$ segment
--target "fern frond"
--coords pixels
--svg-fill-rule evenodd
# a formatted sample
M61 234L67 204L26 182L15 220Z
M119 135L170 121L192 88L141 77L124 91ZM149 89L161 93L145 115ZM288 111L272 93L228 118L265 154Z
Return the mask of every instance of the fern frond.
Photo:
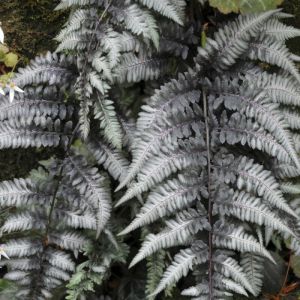
M55 209L55 214L57 214L57 218L59 219L71 228L78 229L78 228L91 229L96 230L97 228L97 221L93 213L89 212L75 211L71 211Z
M34 258L16 258L12 259L3 261L0 262L0 266L6 266L11 269L17 270L21 270L26 272L28 271L37 269L39 264L38 260Z
M198 148L194 149L191 149L191 151L177 151L174 153L168 153L164 154L163 151L158 157L154 157L151 163L146 163L138 176L138 182L131 185L128 189L125 195L117 202L117 206L142 193L143 192L148 190L176 171L184 170L190 167L202 167L206 165L206 155L205 151L197 152Z
M161 249L183 244L193 235L202 230L210 227L205 216L200 219L196 211L190 210L188 211L184 211L178 214L175 220L166 221L167 227L165 230L160 233L156 235L150 234L146 237L144 242L138 254L134 258L131 263L130 268L146 257Z
M216 42L217 48L219 51L213 65L219 70L227 69L234 64L235 61L244 53L248 50L248 45L249 41L252 36L256 36L260 31L263 24L273 15L277 12L276 10L274 11L268 11L264 13L258 14L240 15L238 19L226 25L217 32L215 33L214 38ZM211 44L207 43L205 51L210 51Z
M187 207L194 201L196 197L199 198L199 191L204 193L205 189L201 186L202 180L196 180L192 177L188 177L181 175L178 178L170 180L167 182L159 186L153 191L149 195L145 204L142 208L140 212L128 227L127 227L119 234L126 234L138 228L146 225L152 223L158 219L172 213L177 210Z
M154 292L153 292L152 296L156 295L168 286L169 286L175 283L181 279L182 277L187 275L189 271L193 268L193 264L196 259L196 255L193 253L191 249L184 249L186 250L182 250L177 254L176 254L172 263L167 269L165 272L161 281Z
M8 217L4 223L1 228L1 232L4 233L10 233L16 231L24 231L32 229L44 229L45 225L42 221L43 217L38 214L34 214L27 212L23 212L25 213L14 214Z
M13 281L19 281L23 282L24 278L26 278L29 274L28 272L20 271L14 271L7 273L5 276L5 278Z
M139 82L143 80L151 80L158 79L164 72L168 67L168 63L167 59L154 57L150 57L142 55L138 56L132 53L126 53L121 56L120 61L120 65L116 71L115 78L118 83L123 83L128 82L130 83L135 82Z
M255 253L246 252L241 254L241 265L243 269L249 280L253 290L254 290L254 296L258 296L260 292L261 287L263 283L262 278L263 280L263 270L264 266L263 264L264 258L255 254Z
M69 177L72 184L87 200L94 208L97 218L97 237L100 233L102 231L110 216L111 207L111 203L110 194L105 177L101 176L96 168L89 168L86 162L83 157L75 156L70 156L67 160L67 164L64 171L65 175Z
M146 291L147 295L152 295L160 281L162 274L163 276L164 270L165 260L166 254L164 250L161 250L147 258L147 276Z
M278 177L282 179L289 178L294 178L300 176L300 174L299 169L292 165L288 164L277 164L274 169L274 171Z
M115 180L122 180L126 175L129 165L128 161L120 150L113 149L104 143L100 141L93 141L88 143L88 147L97 161L98 164L103 166Z
M229 122L225 116L221 124L224 122L225 126L226 127L220 128L220 134L219 138L222 144L226 142L231 145L239 143L243 145L247 144L247 145L253 149L257 149L265 152L271 156L275 157L279 160L283 162L291 162L291 157L288 153L286 149L271 135L258 124L253 122L237 113L231 115ZM293 148L292 149L293 158L295 156Z
M230 257L225 257L221 254L220 256L216 256L214 260L214 262L220 265L222 269L221 272L227 277L231 278L236 282L240 284L254 295L256 293L251 285L251 283L247 277L247 272L246 274L240 265L239 265L237 261Z
M282 183L281 186L281 191L282 189L283 193L294 194L299 194L300 192L300 186L299 184L295 184L288 182L284 183Z
M88 42L90 37L89 36L87 32L83 33L79 32L72 32L64 35L62 40L56 50L56 54L65 51L71 51L73 50L84 51ZM91 36L92 32L90 32Z
M271 176L271 172L263 169L262 165L254 164L251 160L246 163L246 159L243 158L240 165L237 173L239 176L237 180L237 186L239 189L246 188L247 192L256 191L257 195L261 197L275 207L282 210L295 217L297 217L284 198L279 188L278 184L273 176Z
M82 251L84 248L89 242L89 241L84 235L80 234L77 232L67 231L63 231L65 232L58 233L54 233L49 236L49 242L53 243L57 245L63 249L70 250L76 253L78 253L78 251Z
M14 80L15 84L23 87L27 85L44 83L48 83L50 85L58 84L62 87L65 85L71 85L74 78L74 75L70 68L73 64L73 58L69 56L53 54L49 52L44 56L40 56L31 61L31 64L24 68L20 68L17 73Z
M30 239L32 238L26 238L22 239L12 239L7 242L6 243L1 245L1 246L10 258L11 257L23 257L33 255L41 251L42 247L42 245L40 241L36 240L37 241Z
M245 289L240 284L235 282L235 281L225 278L223 278L220 276L221 277L215 280L221 281L222 279L222 284L220 284L220 287L222 287L224 286L226 290L229 290L234 292L235 293L240 294L245 296L249 296L248 295Z
M246 221L258 224L259 225L264 225L271 228L293 235L292 230L279 218L263 204L262 204L260 199L253 197L249 194L244 192L237 192L233 194L228 194L232 201L226 201L224 198L224 191L218 200L218 198L215 199L217 207L219 214L232 215L238 218L242 221Z
M288 26L280 22L277 19L273 18L275 19L270 19L265 25L263 31L264 33L273 37L277 39L278 40L284 41L288 39L293 38L300 36L300 30L292 26Z
M108 62L110 70L119 65L121 53L122 49L122 46L120 42L120 34L112 29L107 29L104 36L101 41L101 45L103 49L103 51L107 54L105 58ZM107 68L103 67L103 63L99 65L99 61L95 61L96 60L98 56L96 55L94 60L93 59L93 64L96 68L98 72L104 71L103 72L104 76L108 79L112 81L112 78L110 78L110 73L111 71ZM97 66L99 67L101 68L97 68Z
M289 109L281 109L282 113L285 118L287 123L288 123L290 129L295 130L296 130L300 129L300 124L299 119L300 115L297 111Z
M110 88L110 87L106 81L102 79L102 78L99 74L94 71L93 71L88 74L88 79L92 87L93 87L100 92L101 95L105 95L108 91Z
M54 250L50 249L46 252L45 259L53 266L55 266L60 268L64 270L70 271L74 271L75 269L74 263L71 259L69 255L64 252L59 250Z
M97 101L95 102L94 111L95 118L100 120L100 128L104 130L104 134L108 141L112 143L117 149L121 149L122 143L122 139L123 133L112 101L101 97L98 93Z
M213 240L214 244L218 247L224 247L228 249L237 250L240 252L252 252L266 257L275 263L274 260L270 254L253 236L246 233L242 227L233 228L229 226L225 227L221 223L215 224L215 228Z
M251 76L250 75L249 82L255 80L255 85L260 88L265 92L267 97L274 103L280 103L285 105L289 105L300 106L300 95L299 95L297 82L295 82L292 78L288 77L281 76L275 73L271 74L265 72L260 75L256 79Z
M89 119L90 106L92 105L92 101L88 99L85 100L87 101L81 101L80 103L80 107L78 115L79 115L79 129L81 136L83 140L86 140L90 132L90 117Z
M263 96L259 93L257 94L250 91L243 91L243 87L242 90L236 95L236 91L232 91L223 95L219 96L218 101L224 101L224 105L231 110L238 110L240 114L245 114L247 118L252 118L264 128L272 134L276 140L282 144L282 145L290 155L295 164L299 166L299 162L298 157L294 149L294 146L291 139L290 132L286 129L288 125L285 119L282 114L278 109L278 105L276 104L264 103L263 100L259 101ZM233 101L234 97L238 97L239 102Z
M139 171L146 160L152 154L158 153L162 146L162 141L166 140L170 141L168 147L172 148L172 141L175 141L176 139L190 136L190 132L200 132L203 125L202 123L196 121L197 115L201 115L201 110L196 104L194 107L194 111L191 111L182 119L180 115L177 115L172 125L170 126L163 126L157 130L150 130L143 135L143 140L138 140L138 143L133 154L134 155L133 162L126 177L116 190L118 190L125 186Z
M154 94L149 101L149 105L143 105L142 108L144 110L139 113L139 117L137 121L137 129L140 131L152 128L161 117L162 116L169 117L176 114L184 112L186 108L190 106L190 103L196 103L200 98L201 94L197 87L197 82L194 77L192 71L183 74L179 74L177 80L173 80L165 84L158 90L156 90Z
M83 23L85 21L89 14L89 11L86 9L77 9L71 13L67 23L66 23L64 27L55 38L58 42L62 42L64 40L65 36L77 30L79 30Z
M282 68L292 74L297 81L300 82L300 76L298 71L293 61L290 57L290 54L286 46L282 42L278 41L272 37L268 36L262 36L256 41L250 43L250 47L248 55L250 59L254 60L258 59L271 64L276 65Z
M90 4L91 2L91 0L61 0L60 4L54 9L59 10L61 10L66 9L74 5L80 6L84 6Z
M66 299L89 298L108 276L114 263L125 263L128 247L117 234L121 220L130 224L118 235L124 235L138 228L153 225L153 230L142 237L142 244L129 267L147 258L150 272L146 294L153 297L185 276L193 269L194 285L181 293L199 299L226 299L237 294L258 296L261 291L264 258L275 261L264 245L276 229L298 254L300 246L299 199L295 197L300 191L295 179L300 176L300 145L298 111L300 100L298 85L300 78L296 65L300 57L289 52L285 44L287 39L300 35L298 30L280 23L280 19L289 16L277 10L241 16L219 28L210 39L193 9L206 1L164 0L62 0L57 9L71 8L70 18L56 39L60 42L56 53L38 57L27 67L20 70L13 82L24 89L24 94L16 95L13 104L0 95L0 149L23 147L59 147L52 159L41 162L40 169L32 171L29 179L16 179L0 183L0 207L5 208L0 232L6 240L0 248L11 258L1 260L0 266L7 266L6 278L19 283L18 298L41 300L55 298L54 292L66 285ZM120 281L120 298L144 299L145 295L145 280L139 280L143 287L128 295L127 281ZM176 247L177 254L165 272L166 248ZM118 206L135 197L140 201L122 210L112 211L112 201ZM118 182L117 191L126 186L127 192L112 200L110 187ZM272 70L261 63L275 66ZM113 180L110 185L106 171ZM186 18L185 5L190 15ZM163 81L176 76L161 86ZM128 221L130 211L134 218ZM79 125L73 130L73 122ZM143 110L138 114L140 103ZM160 227L163 220L167 226Z
M123 11L124 17L124 24L126 28L139 37L141 35L144 39L148 39L152 41L156 48L158 48L159 42L159 37L157 27L155 20L152 16L148 11L141 8L137 4L132 4Z
M53 89L49 88L43 90L39 88L35 89L25 89L26 95L20 94L14 98L14 102L12 104L7 97L1 96L0 113L0 120L3 121L10 119L19 118L21 123L31 125L35 119L38 114L39 115L45 117L45 118L50 117L54 119L58 117L62 120L68 119L72 117L73 109L71 105L67 106L63 101L62 96L55 88Z
M54 252L45 247L40 249L42 250L34 256L24 258L21 264L19 259L16 260L14 264L14 258L10 266L17 269L10 270L6 275L6 278L17 282L21 285L21 290L17 292L22 296L26 295L28 298L39 299L43 299L52 297L51 291L59 286L70 277L69 272L74 270L74 263L70 259L70 257L61 251L56 251ZM23 270L18 270L18 267L22 267L25 266L26 272ZM30 269L28 267L29 263L31 263Z
M181 0L177 1L169 1L162 2L158 0L137 0L141 3L146 6L150 9L153 9L163 15L169 18L182 25L183 25L183 23L184 9L186 5L185 1Z
M28 205L37 205L41 204L46 203L50 201L51 193L47 194L39 191L33 188L33 185L30 179L15 179L11 181L4 181L0 183L0 207L8 207L12 206L21 207L25 207Z
M11 148L46 147L57 147L59 144L66 145L69 138L68 133L70 134L71 129L72 125L71 121L66 124L64 129L61 130L61 132L58 132L53 127L58 125L60 128L60 122L59 121L55 124L49 126L51 130L47 131L39 127L23 128L17 125L16 127L12 126L6 122L0 123L0 148L3 149L7 148Z

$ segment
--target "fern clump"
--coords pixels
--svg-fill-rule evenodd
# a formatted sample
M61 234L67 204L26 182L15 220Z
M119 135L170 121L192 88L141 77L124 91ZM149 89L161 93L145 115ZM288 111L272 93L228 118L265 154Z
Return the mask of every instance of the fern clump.
M161 250L180 245L184 248L177 253L153 293L157 294L193 270L195 277L196 285L183 291L183 295L217 300L235 293L258 296L262 282L259 266L251 266L251 260L261 261L261 256L273 260L261 238L262 232L275 231L296 241L298 237L293 227L298 217L297 213L291 208L280 187L281 178L271 165L279 164L284 171L286 165L299 169L299 159L293 131L297 126L287 112L289 107L299 106L299 94L296 87L299 82L299 74L293 61L293 55L289 53L284 43L294 31L279 22L281 11L269 11L265 13L241 16L218 30L212 39L208 38L204 48L199 48L194 67L161 87L143 108L138 118L135 145L132 150L133 160L127 174L117 189L130 185L127 191L117 204L123 204L135 196L147 192L146 200L133 222L120 234L126 234L135 229L163 220L166 224L159 233L147 235L138 253L132 261L131 266ZM266 72L262 67L253 62L257 60L283 68L284 74ZM280 36L274 36L269 26L277 30Z
M87 138L90 128L90 112L100 121L100 128L107 139L117 148L121 148L123 132L120 120L116 111L116 107L111 95L111 91L115 83L122 84L139 82L143 80L152 80L157 79L168 71L171 60L165 56L169 54L186 57L189 48L184 45L196 42L191 30L185 31L176 24L184 25L184 17L185 1L181 0L174 3L170 1L162 3L158 1L100 1L95 5L93 1L63 1L56 9L64 9L70 7L75 7L65 27L56 38L60 43L57 52L68 51L77 57L77 64L78 75L76 79L75 90L76 97L80 102L80 131L83 138ZM171 19L172 23L165 20L157 20L154 13L158 13ZM169 27L164 33L162 38L159 25L167 22Z
M95 169L90 168L82 156L73 155L63 160L53 160L45 164L45 170L33 170L31 177L27 179L16 179L12 181L6 181L1 184L1 204L2 208L14 206L16 208L1 226L1 234L18 233L18 238L3 244L3 248L11 258L7 263L12 269L4 276L11 280L16 280L23 287L18 294L32 299L43 297L50 298L51 290L70 278L70 272L74 272L76 266L70 255L58 249L71 250L75 255L93 241L87 237L82 230L93 230L97 237L109 219L110 211L110 191L105 179L95 174ZM64 165L64 169L59 178L55 176ZM92 191L86 192L92 188L96 191L91 196ZM78 183L74 186L75 178Z
M17 289L15 295L17 299L104 299L154 299L159 293L176 298L178 293L193 299L227 299L236 294L259 297L263 283L264 260L275 261L267 245L274 234L290 241L290 248L299 255L299 204L297 179L300 175L300 148L298 108L300 104L299 84L300 78L296 64L300 59L289 51L284 42L299 35L299 30L284 24L282 20L287 15L278 10L228 17L224 24L215 23L202 14L205 1L115 0L62 0L56 9L70 9L70 18L55 39L59 42L56 52L38 56L15 74L14 82L25 91L16 95L12 103L4 96L0 96L0 149L23 149L46 152L50 156L24 178L15 178L0 182L0 205L6 213L0 218L1 249L9 258L0 262L7 267L4 278L16 282ZM178 282L187 275L188 279L180 289ZM135 232L141 228L141 237Z

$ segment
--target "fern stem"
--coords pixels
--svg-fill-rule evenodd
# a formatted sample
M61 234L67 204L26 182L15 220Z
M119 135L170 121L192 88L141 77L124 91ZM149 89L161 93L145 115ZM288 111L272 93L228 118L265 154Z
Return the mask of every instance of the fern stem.
M213 274L212 255L213 247L212 243L213 231L213 227L212 212L213 204L211 198L211 181L210 183L211 175L211 166L210 143L210 134L209 130L208 113L207 102L206 93L203 89L202 93L203 101L203 107L205 122L206 137L207 159L207 169L208 181L207 185L208 191L208 220L210 225L209 238L208 236L209 251L208 256L209 254L208 260L209 264L208 268L209 284L209 299L212 300L213 298Z
M96 25L94 32L94 37L96 34L96 32L101 22L105 16L112 2L112 0L110 0L107 4L107 5L101 15ZM98 48L100 43L101 43L101 40L99 39L96 46L96 50ZM91 45L90 46L89 50L91 50ZM92 40L91 38L91 43L92 45Z
M60 184L60 182L62 177L63 171L63 163L62 166L61 165L59 173L57 177L58 177L58 182L55 188L51 202L51 205L50 210L47 221L46 230L46 234L45 232L46 238L47 238L49 231L49 230L51 223L52 216L54 208L56 202L56 198Z
M96 35L98 28L101 22L105 16L112 2L112 0L110 0L99 18L99 19L95 25L91 39L89 44L87 48L87 53L85 57L86 57L85 62L85 66L84 64L83 70L85 70L90 56L92 51L92 46L93 40ZM100 41L100 39L97 43L96 49L98 48Z
M283 292L285 287L287 283L289 272L291 267L291 263L292 251L289 251L289 257L288 264L286 272L285 277L280 290L278 294L279 296L283 295Z
M55 188L51 202L51 205L47 221L46 229L46 233L45 235L47 239L51 223L52 216L56 202L56 198L59 188L62 177L63 177L64 161L63 161L61 166L60 167L57 177L58 178L56 187ZM79 121L73 131L68 143L67 148L65 152L65 156L69 156L70 149L74 140L76 134L79 128L80 124Z

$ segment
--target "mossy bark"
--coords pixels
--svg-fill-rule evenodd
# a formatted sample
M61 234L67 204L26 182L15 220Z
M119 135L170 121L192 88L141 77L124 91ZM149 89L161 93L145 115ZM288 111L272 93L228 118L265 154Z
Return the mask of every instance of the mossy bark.
M10 0L8 1L1 1L0 6L0 20L6 36L6 41L12 51L17 52L24 59L23 64L29 59L40 53L54 49L55 43L53 39L62 26L66 19L66 13L55 11L54 10L60 0Z

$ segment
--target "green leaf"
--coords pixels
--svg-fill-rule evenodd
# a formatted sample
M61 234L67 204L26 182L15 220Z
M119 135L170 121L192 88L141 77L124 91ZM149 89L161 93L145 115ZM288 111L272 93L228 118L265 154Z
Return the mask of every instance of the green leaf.
M274 9L284 1L282 0L239 0L239 7L240 11L242 14L260 12Z
M201 34L201 46L204 48L206 45L207 37L205 31L202 31Z
M2 292L2 291L16 287L16 286L12 281L5 279L0 279L0 292Z
M8 47L2 44L0 44L0 60L3 61L5 57L5 56L9 51Z
M300 256L292 255L291 258L291 268L292 268L295 275L299 278L300 278Z
M13 53L8 53L7 55L6 53L4 60L4 64L8 67L12 68L16 66L15 65L18 63L18 55L17 55Z
M236 13L241 12L242 14L251 13L261 12L269 10L274 9L279 5L282 4L283 0L210 0L209 2L211 6L216 8L221 12L225 14L232 13L232 12Z
M18 287L17 284L9 280L5 279L1 278L3 279L0 279L0 300L5 300L7 299L14 300L18 299L15 297L16 292L18 291Z
M210 6L217 8L221 13L227 14L233 12L238 13L239 11L239 0L209 0Z
M71 288L72 287L78 285L83 279L85 275L85 273L83 272L78 272L74 274L71 279L70 282L67 287Z

